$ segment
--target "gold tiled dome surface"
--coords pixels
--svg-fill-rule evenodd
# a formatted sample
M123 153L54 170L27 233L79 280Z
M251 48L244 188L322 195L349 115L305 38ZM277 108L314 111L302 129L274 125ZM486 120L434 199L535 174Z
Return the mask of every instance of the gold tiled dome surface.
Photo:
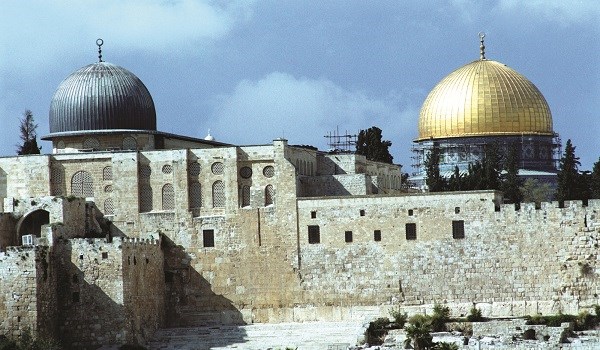
M552 117L547 102L537 87L521 74L499 62L487 60L477 60L454 71L437 84L427 97L420 111L419 124L419 135L417 140L472 136L534 134L553 135Z

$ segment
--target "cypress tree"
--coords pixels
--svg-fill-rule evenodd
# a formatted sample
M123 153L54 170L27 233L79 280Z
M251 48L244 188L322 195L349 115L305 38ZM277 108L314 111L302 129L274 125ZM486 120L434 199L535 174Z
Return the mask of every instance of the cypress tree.
M579 177L578 166L580 165L579 158L575 156L575 146L573 146L570 139L568 139L566 144L564 153L560 161L558 176L558 184L556 196L557 200L562 203L567 200L581 199L578 189L578 183Z

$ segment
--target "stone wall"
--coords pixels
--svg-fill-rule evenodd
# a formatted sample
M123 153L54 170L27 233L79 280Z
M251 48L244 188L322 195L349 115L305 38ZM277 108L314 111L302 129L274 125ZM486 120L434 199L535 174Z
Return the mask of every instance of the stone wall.
M565 209L549 203L536 210L534 205L523 205L521 211L515 211L513 206L498 206L496 194L492 192L388 197L343 198L299 200L301 275L306 299L318 304L375 305L386 303L401 303L407 305L454 303L456 314L466 314L473 303L481 308L485 316L501 316L564 312L577 313L580 308L597 303L600 287L597 283L597 241L600 237L596 212L600 209L600 201L590 201L589 207L582 207L580 203L570 203ZM309 244L308 226L318 226L320 230L320 244ZM453 237L453 221L464 223L464 238ZM415 224L417 239L407 239L407 224ZM352 242L346 242L346 232L350 232ZM380 240L375 239L378 230Z
M56 325L54 316L57 310L56 305L56 281L54 273L50 266L49 247L10 247L4 252L0 252L0 281L2 281L2 288L0 288L0 329L8 336L15 338L19 337L28 332L32 334L53 335Z

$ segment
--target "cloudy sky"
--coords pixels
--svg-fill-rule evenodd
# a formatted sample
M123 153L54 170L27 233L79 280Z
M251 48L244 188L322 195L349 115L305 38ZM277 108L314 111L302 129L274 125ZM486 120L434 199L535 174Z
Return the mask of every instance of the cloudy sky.
M564 142L571 138L585 170L600 158L600 1L594 0L391 0L385 1L325 0L211 0L1 0L0 12L0 155L13 155L18 141L18 121L26 108L33 111L40 135L48 134L48 108L55 89L65 77L78 68L97 61L96 38L104 38L103 59L126 68L138 76L150 90L156 106L159 130L204 138L209 129L216 140L237 144L263 144L284 136L292 144L310 144L327 150L326 134L335 131L354 133L374 125L381 128L385 139L392 141L393 160L404 165L404 171L410 171L410 145L416 136L419 110L428 92L447 74L479 57L478 32L486 32L486 57L506 64L529 78L544 94L553 113L554 127ZM42 142L43 152L50 152L50 143Z

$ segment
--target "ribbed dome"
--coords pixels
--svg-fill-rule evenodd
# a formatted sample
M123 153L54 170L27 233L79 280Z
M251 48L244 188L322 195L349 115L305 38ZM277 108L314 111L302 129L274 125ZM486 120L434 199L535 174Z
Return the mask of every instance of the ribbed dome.
M419 120L419 135L417 140L472 136L515 135L528 134L553 135L552 116L546 100L534 84L514 70L499 62L482 59L468 64L456 70L439 82L429 94L421 108Z
M69 75L58 87L52 99L49 113L50 133L86 131L93 130L128 129L139 130L156 130L156 113L152 98L148 90L139 78L129 71L121 67L105 62L98 62L84 67Z

